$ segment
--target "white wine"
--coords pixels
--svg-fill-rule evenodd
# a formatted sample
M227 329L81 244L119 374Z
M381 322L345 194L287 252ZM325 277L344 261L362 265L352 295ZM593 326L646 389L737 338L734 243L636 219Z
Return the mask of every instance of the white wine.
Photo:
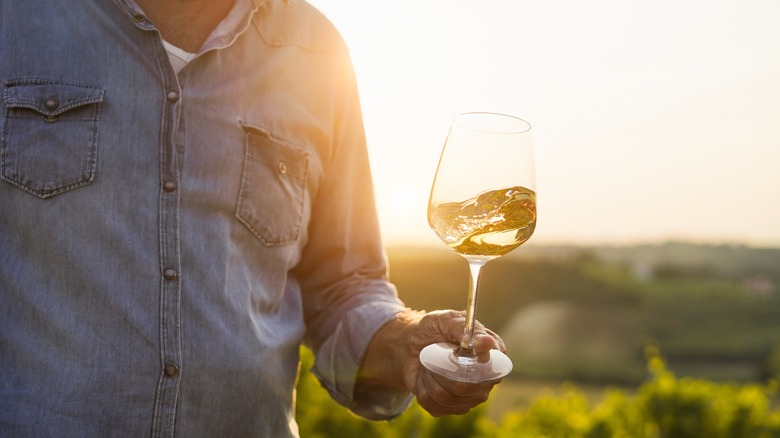
M524 187L517 186L484 192L476 197L462 202L450 202L431 206L428 213L429 224L436 234L454 251L465 256L476 256L497 257L505 254L526 242L534 232L536 221L536 197L535 192Z
M420 363L428 370L453 381L468 382L485 382L496 381L512 372L512 361L498 349L490 350L489 359L481 354L477 357L475 350L475 335L477 302L480 274L485 264L511 251L526 242L533 234L537 221L533 149L530 134L531 126L522 119L498 113L475 112L458 115L453 121L445 142L431 189L428 207L428 220L432 229L445 244L466 259L470 273L463 334L458 345L451 342L435 342L422 349L419 355Z

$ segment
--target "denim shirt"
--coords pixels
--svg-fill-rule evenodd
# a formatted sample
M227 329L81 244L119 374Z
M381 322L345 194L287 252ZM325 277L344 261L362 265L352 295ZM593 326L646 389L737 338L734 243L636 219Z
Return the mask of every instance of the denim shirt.
M369 419L395 416L408 404L408 398L361 406L353 400L354 379L371 336L403 307L386 277L386 264L379 235L355 79L343 41L329 23L309 5L301 1L254 0L254 9L234 34L198 54L178 75L173 71L156 27L125 0L85 0L79 1L11 0L0 2L0 80L3 85L0 160L0 436L297 436L293 405L299 346L303 342L316 352L315 372L335 399Z

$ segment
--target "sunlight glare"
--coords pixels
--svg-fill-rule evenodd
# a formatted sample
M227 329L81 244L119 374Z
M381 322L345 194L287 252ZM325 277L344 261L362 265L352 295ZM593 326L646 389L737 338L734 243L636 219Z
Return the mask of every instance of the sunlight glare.
M534 128L540 221L531 242L618 243L692 239L717 243L780 245L780 202L780 174L775 170L780 160L780 83L780 26L776 25L780 1L651 3L599 0L589 4L504 0L482 3L453 0L406 1L382 3L347 0L312 0L338 27L347 42L357 75L383 234L389 243L432 235L425 217L428 192L450 121L458 113L474 111L504 112L528 120ZM723 208L725 199L739 199L739 208Z

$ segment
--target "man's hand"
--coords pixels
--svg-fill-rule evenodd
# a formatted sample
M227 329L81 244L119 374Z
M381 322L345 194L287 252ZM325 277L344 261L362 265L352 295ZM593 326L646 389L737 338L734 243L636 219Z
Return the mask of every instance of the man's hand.
M398 315L397 319L387 324L377 332L370 344L358 378L356 395L373 387L386 390L408 391L415 395L419 404L433 416L453 414L464 414L477 405L487 400L491 390L500 380L482 383L468 383L452 381L430 372L422 366L419 360L419 351L431 343L442 342L460 343L466 318L462 312L450 311L439 311L427 313L407 311ZM475 328L475 351L478 357L486 357L491 349L498 349L504 352L505 347L500 337L477 322Z

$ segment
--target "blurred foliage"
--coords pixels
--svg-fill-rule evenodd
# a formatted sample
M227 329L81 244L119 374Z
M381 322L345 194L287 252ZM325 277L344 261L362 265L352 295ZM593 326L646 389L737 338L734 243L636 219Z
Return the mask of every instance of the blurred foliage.
M593 403L574 384L563 384L561 392L546 391L539 394L529 405L510 412L497 422L490 420L483 405L462 416L431 417L414 403L406 413L391 421L373 422L356 417L330 400L309 370L312 358L308 350L302 350L302 371L298 387L297 418L302 438L350 437L409 438L441 437L454 438L464 437L483 438L493 437L556 438L767 438L780 437L780 410L777 406L778 386L776 380L766 384L717 383L698 379L678 378L666 368L665 363L651 347L647 359L649 378L632 393L614 389L606 390L600 401Z
M432 417L414 401L404 414L390 421L371 421L358 417L332 400L310 371L313 361L313 356L307 348L301 348L301 368L296 397L296 416L301 437L308 438L325 438L338 437L342 438L363 437L404 438L463 438L482 436L484 427L493 427L486 415L486 405L482 405L461 416L448 416L437 418Z
M607 391L599 403L592 406L576 387L571 386L560 396L545 394L536 399L528 409L507 415L499 426L499 437L569 437L573 438L620 437L645 438L661 437L700 438L780 437L780 410L776 407L777 393L776 381L767 385L751 384L717 383L700 379L678 378L667 369L662 359L655 354L651 354L648 363L650 378L630 396L618 390Z
M503 336L516 369L499 390L523 391L511 383L543 379L565 382L556 390L510 395L511 401L497 410L493 399L463 416L432 417L416 404L392 421L373 422L358 418L331 400L308 370L312 359L308 350L302 349L302 369L298 389L297 416L302 438L413 437L686 438L780 438L780 416L777 380L780 376L780 249L671 243L630 247L524 247L488 264L483 271L477 318ZM469 271L463 258L443 248L389 248L390 276L408 306L418 309L464 308ZM585 386L600 388L596 395Z

